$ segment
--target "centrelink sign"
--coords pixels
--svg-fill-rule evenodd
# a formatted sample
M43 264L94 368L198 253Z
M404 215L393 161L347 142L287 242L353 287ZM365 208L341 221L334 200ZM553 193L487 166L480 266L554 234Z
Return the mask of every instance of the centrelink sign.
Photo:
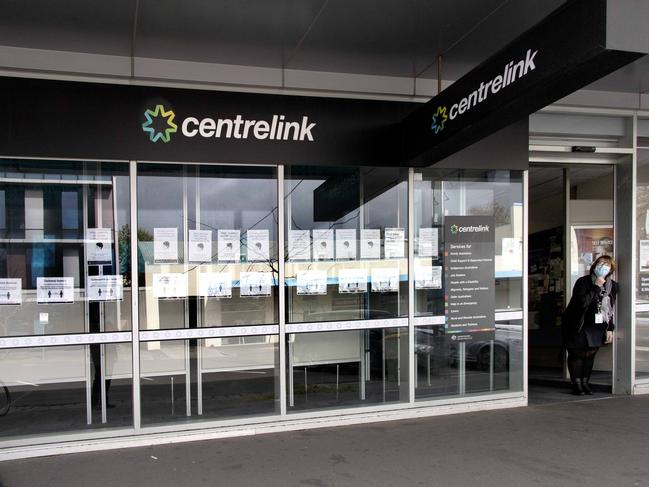
M302 116L300 121L293 121L287 120L285 115L275 114L268 120L245 119L239 114L232 118L217 118L188 116L177 124L175 112L158 103L154 108L147 109L144 113L145 121L142 125L142 131L149 135L149 140L154 143L160 141L166 143L170 142L173 135L178 132L178 125L180 125L180 133L183 137L190 138L199 137L203 138L248 139L282 141L314 141L313 130L316 126L316 122L309 122L309 116Z
M629 0L571 0L445 89L404 119L401 124L402 164L410 166L428 166L490 135L593 82L611 72L637 59L649 51L649 32L646 27L646 20L649 15L649 3ZM475 160L476 168L480 167L480 161Z
M481 81L478 87L469 94L451 106L447 113L447 107L443 107L439 106L436 112L432 117L432 122L431 129L436 135L444 130L447 120L452 121L487 100L490 95L494 95L498 93L536 69L535 60L539 50L528 49L524 58L517 62L511 61L505 65L501 74L497 74L494 78L488 81Z

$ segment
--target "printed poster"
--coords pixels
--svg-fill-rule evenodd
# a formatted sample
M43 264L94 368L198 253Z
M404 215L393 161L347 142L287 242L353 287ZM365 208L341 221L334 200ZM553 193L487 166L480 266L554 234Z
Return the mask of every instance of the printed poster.
M199 274L199 294L204 297L225 298L232 298L232 275L228 272L206 272Z
M354 268L350 269L340 269L338 275L339 293L363 293L367 292L367 271L363 268Z
M270 260L269 241L269 229L264 229L254 230L252 229L247 231L246 235L247 237L246 243L247 259L248 262L267 262Z
M333 229L312 229L313 241L313 261L328 260L334 260L334 233Z
M438 228L419 228L418 251L418 257L438 257L439 253L438 250L439 246L438 239Z
M4 278L0 280L0 305L22 305L22 280L19 278Z
M271 291L273 283L272 274L271 272L241 272L240 277L240 297L250 297L267 296L271 295Z
M390 259L403 258L405 255L404 245L405 247L405 230L401 228L385 228L385 241L384 245L385 251L385 258Z
M297 276L297 295L323 295L327 294L327 275L326 271L316 270L308 270L304 271L298 271Z
M212 263L212 230L189 230L188 241L188 259L189 263Z
M88 276L87 285L87 295L89 301L115 301L123 299L123 279L121 275L100 275L98 276Z
M178 251L178 228L154 228L154 263L177 263L179 258Z
M240 230L228 230L218 229L218 262L240 262Z
M87 260L89 265L112 265L112 229L108 228L89 228L86 232L86 250Z
M288 237L288 257L290 261L298 261L311 260L311 245L310 230L290 230Z
M356 260L356 229L338 229L335 231L336 241L336 259L343 260Z
M371 286L372 292L397 292L399 289L399 268L375 268L371 270Z
M360 245L360 255L361 259L381 259L381 244L380 229L361 229L360 234L361 238Z
M37 304L74 303L74 278L70 277L37 277Z
M442 289L442 266L417 266L415 269L415 289Z
M183 273L153 273L153 294L155 298L162 299L175 299L186 298L188 295L188 288L187 275Z

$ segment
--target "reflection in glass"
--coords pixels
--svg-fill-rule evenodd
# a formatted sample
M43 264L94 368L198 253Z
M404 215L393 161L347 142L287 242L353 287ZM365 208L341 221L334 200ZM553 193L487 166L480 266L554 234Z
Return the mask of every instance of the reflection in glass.
M391 402L407 401L408 392L407 373L407 328L396 328L288 334L288 372L287 389L289 412L295 412L308 409L361 406Z
M34 435L103 427L130 426L132 422L132 395L131 344L108 344L97 346L98 357L90 360L91 346L75 346L5 349L0 351L0 433L4 437ZM95 387L100 388L100 382L95 381L95 374L102 375L98 365L103 364L103 371L106 382L104 411L106 415L106 422L102 424L102 404L93 393Z
M311 322L407 317L407 171L397 168L288 167L286 171L285 200L287 322Z
M278 342L277 175L274 167L245 167L218 165L182 165L142 163L138 165L138 250L140 294L140 327L142 331L237 327L204 339L181 340L182 335L172 331L177 340L148 340L141 343L142 391L142 422L150 424L197 416L204 418L271 413L277 408Z
M522 311L523 239L523 192L521 174L509 171L443 170L428 169L415 174L414 217L415 316L427 320L428 324L415 327L415 393L417 398L522 389L522 340L523 332L521 322L494 322L491 332L473 334L469 341L462 342L448 332L446 324L448 309L445 299L452 287L463 290L462 286L449 282L448 253L445 243L445 218L457 216L482 216L492 218L495 223L494 289L496 310L486 310L487 314L497 311ZM463 286L470 290L478 278L467 275Z

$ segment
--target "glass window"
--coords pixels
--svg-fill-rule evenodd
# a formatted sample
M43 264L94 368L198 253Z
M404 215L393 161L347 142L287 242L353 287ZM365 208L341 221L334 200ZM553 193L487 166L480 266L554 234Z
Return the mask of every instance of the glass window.
M408 313L407 208L407 171L399 168L309 167L286 167L285 195L286 301L289 411L329 407L338 407L407 400L407 317Z
M290 167L286 169L285 196L286 234L287 323L294 323L407 317L407 171L396 168L358 168Z
M143 163L138 165L138 259L139 263L142 388L142 422L151 424L177 419L184 416L220 417L250 414L272 413L277 409L278 335L277 175L274 167L245 167L221 165L184 165Z
M635 347L636 379L649 379L649 149L638 149L637 154L636 220L638 263L636 285L636 340ZM649 126L645 121L645 127Z
M415 174L414 216L415 322L416 397L421 398L507 389L518 390L522 389L522 379L512 380L522 375L522 321L507 322L513 314L522 320L523 194L521 173L508 171L442 170L427 169Z
M0 336L15 336L113 331L122 331L131 329L130 311L129 210L128 165L92 162L24 161L2 160L0 164L0 191L4 194L5 224L0 230L0 252L4 257L0 277Z
M0 160L0 345L0 380L9 401L2 431L6 435L65 431L99 425L122 426L132 424L130 344L109 342L130 340L130 335L117 333L131 330L129 218L130 210L128 164L73 161L6 160ZM104 333L99 337L89 333Z

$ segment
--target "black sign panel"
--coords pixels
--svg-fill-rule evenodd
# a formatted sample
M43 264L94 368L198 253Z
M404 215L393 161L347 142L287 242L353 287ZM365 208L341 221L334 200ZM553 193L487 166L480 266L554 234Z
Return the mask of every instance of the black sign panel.
M404 157L414 165L429 165L526 116L642 56L648 47L643 44L644 32L637 43L642 46L642 52L629 52L607 47L607 33L611 38L611 19L607 19L607 8L611 0L575 0L568 2L545 19L446 89L404 120L402 131ZM618 31L627 28L619 18ZM636 43L626 42L625 47Z
M242 163L367 166L398 166L401 159L395 136L400 121L418 105L410 103L244 93L41 80L18 78L0 78L0 154L4 156L51 157L63 158Z
M446 289L445 300L446 332L453 340L462 341L478 339L483 340L493 339L495 330L495 239L494 217L472 216L459 216L455 217L445 217L445 259L444 266Z

